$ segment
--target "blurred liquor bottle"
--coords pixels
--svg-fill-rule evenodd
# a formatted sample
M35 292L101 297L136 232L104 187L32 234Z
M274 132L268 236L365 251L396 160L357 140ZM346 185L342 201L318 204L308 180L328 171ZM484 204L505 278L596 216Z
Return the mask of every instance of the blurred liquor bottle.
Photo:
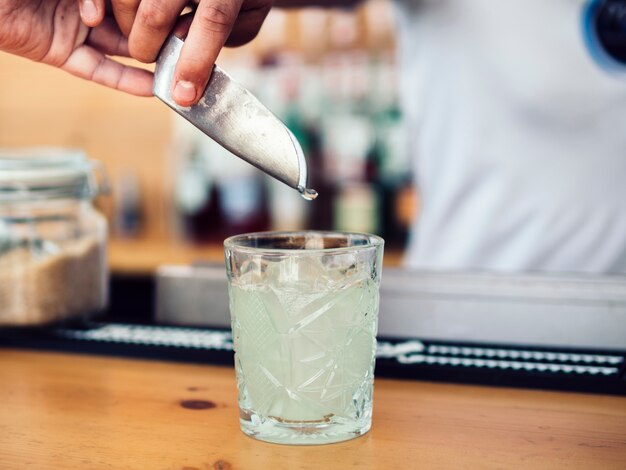
M192 141L178 147L184 152L179 156L179 169L174 188L177 214L180 229L185 239L198 243L220 243L228 236L239 233L267 230L270 224L265 176L255 168L239 159L200 132L186 127L188 123L178 124L179 133L178 137Z
M409 146L405 124L399 107L397 82L398 78L393 56L387 53L378 56L372 79L372 90L371 96L373 110L372 121L376 130L376 143L378 162L377 186L380 194L381 228L380 234L385 238L388 246L396 248L405 247L410 226L417 211L415 190L412 182Z
M252 86L259 99L272 111L276 114L291 131L300 144L307 159L307 167L311 169L309 138L299 103L299 96L301 88L300 77L302 61L299 55L271 51L262 56L260 72L262 77L256 87ZM295 190L272 178L267 178L271 226L272 230L302 230L306 228L308 214L311 207L310 202L304 200ZM309 174L308 186L312 188L313 181Z
M144 216L141 197L141 188L138 176L136 172L128 168L124 168L113 179L115 203L115 211L112 226L112 230L115 236L122 238L135 238L141 235L144 221Z
M375 137L371 119L371 112L369 100L370 86L369 54L359 47L359 39L363 32L357 17L349 13L338 13L331 18L330 29L331 51L323 58L322 73L327 99L322 118L324 169L329 181L334 199L332 204L333 222L333 230L379 233L380 228L379 195L374 184L377 171L370 163L371 151Z

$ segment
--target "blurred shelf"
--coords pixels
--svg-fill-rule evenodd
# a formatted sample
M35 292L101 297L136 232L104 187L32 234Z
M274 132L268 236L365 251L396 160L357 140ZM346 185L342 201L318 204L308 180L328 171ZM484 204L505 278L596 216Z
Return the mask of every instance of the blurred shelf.
M133 240L110 239L109 244L109 263L112 272L118 274L146 275L154 273L159 266L167 264L190 264L196 262L224 262L223 248L221 244L194 245L172 240L137 239ZM403 254L402 250L390 249L385 252L384 262L386 266L397 266L401 264Z

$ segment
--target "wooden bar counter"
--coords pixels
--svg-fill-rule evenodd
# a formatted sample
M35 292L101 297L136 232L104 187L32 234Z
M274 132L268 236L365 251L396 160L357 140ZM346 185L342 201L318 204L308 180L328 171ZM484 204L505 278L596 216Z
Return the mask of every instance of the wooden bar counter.
M0 349L0 469L155 469L171 470L279 469L318 469L511 468L626 469L626 397L497 388L376 379L373 428L366 436L340 444L305 447L268 444L251 439L240 432L237 417L234 369L227 367L203 366L89 356Z

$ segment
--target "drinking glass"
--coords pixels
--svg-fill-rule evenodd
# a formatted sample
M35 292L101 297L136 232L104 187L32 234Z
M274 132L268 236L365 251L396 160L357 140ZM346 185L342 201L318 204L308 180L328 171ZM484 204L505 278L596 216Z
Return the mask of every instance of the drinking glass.
M380 282L384 241L379 237L367 234L310 231L306 232L269 232L238 235L225 240L225 258L227 268L241 430L259 440L285 444L325 444L347 440L365 434L371 427L373 387Z

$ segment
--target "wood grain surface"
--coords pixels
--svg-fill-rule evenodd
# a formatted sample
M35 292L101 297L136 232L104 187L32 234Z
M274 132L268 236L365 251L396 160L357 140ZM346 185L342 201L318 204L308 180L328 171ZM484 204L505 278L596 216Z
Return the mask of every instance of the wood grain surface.
M234 369L226 367L202 366L0 349L0 469L171 469L175 470L290 469L515 468L626 469L626 397L494 388L376 379L374 412L373 430L363 437L345 443L308 447L284 446L259 442L242 434L238 426Z

